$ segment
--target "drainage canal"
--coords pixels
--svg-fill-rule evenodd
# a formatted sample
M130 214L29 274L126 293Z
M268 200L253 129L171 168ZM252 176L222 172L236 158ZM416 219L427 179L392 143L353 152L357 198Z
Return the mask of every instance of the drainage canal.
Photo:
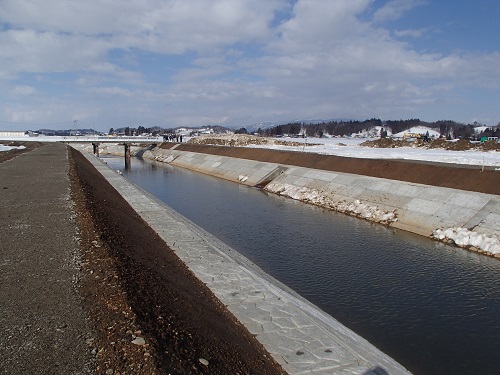
M500 370L500 261L441 244L422 237L328 211L223 180L163 164L134 158L131 167L123 172L125 177L142 187L188 218L237 250L262 268L378 347L416 374L498 374ZM123 158L109 158L107 163L115 169L123 169Z

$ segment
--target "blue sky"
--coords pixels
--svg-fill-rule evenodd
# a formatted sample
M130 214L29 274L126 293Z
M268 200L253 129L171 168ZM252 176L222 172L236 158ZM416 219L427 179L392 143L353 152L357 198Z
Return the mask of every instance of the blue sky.
M478 122L493 126L500 122L500 50L498 24L500 2L494 0L456 1L419 0L89 0L0 0L0 130L49 128L58 129L71 128L76 119L80 128L94 128L103 131L124 126L201 126L211 124L238 127L259 123L314 119L350 118L354 119L379 118L387 120L417 118L427 121L448 119L466 123Z

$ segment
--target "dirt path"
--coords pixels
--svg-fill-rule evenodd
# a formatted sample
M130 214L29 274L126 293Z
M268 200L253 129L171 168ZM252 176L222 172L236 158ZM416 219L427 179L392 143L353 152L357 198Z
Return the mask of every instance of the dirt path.
M69 195L70 183L68 176L67 148L59 143L39 147L30 152L9 154L13 159L0 163L0 374L80 374L92 372L94 362L89 348L93 335L89 317L82 305L78 290L78 282L80 278L80 255L77 242L77 233L72 202Z

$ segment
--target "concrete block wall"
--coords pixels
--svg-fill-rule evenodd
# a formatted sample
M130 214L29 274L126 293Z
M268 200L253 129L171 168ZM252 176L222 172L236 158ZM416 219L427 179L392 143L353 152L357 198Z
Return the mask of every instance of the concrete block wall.
M275 164L228 157L215 155L178 151L174 149L166 150L160 149L156 149L152 151L146 151L143 156L144 157L207 174L217 177L251 186L255 186L266 180L266 178L279 170L279 165Z
M170 150L156 149L146 152L142 156L251 186L262 185L268 191L326 207L429 237L439 228L466 228L476 233L498 239L500 228L500 196L373 177L311 169L293 166L268 163L230 157L174 150L175 146Z
M290 167L268 185L266 189L272 191L281 185L286 184L317 191L319 195L323 195L335 201L342 201L353 202L357 200L376 207L385 212L395 212L397 219L389 225L430 237L435 229L453 227L464 227L480 233L491 235L498 234L500 229L500 197L498 196L459 190L363 176L313 170L296 167Z

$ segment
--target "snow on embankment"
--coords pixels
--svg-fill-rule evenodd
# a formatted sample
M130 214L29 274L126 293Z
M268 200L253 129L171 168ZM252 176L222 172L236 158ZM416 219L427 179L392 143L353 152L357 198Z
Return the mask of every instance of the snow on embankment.
M375 205L371 205L367 202L361 202L359 199L349 202L345 200L338 201L316 189L293 185L274 181L268 184L264 190L307 203L323 207L381 224L390 225L398 220L397 211L384 211ZM500 256L500 240L498 236L479 233L465 228L457 227L459 228L435 229L432 234L431 238L475 251L486 253L487 255Z
M433 232L432 237L443 242L451 242L460 247L468 248L474 250L479 250L488 254L495 255L500 255L500 241L499 236L482 234L460 227L458 228L437 229Z
M371 221L377 222L383 224L389 224L398 220L395 211L384 211L375 206L364 203L357 199L352 202L342 201L337 201L315 189L304 187L295 186L290 184L283 183L271 182L265 188L266 191L285 196L308 203L327 208Z

